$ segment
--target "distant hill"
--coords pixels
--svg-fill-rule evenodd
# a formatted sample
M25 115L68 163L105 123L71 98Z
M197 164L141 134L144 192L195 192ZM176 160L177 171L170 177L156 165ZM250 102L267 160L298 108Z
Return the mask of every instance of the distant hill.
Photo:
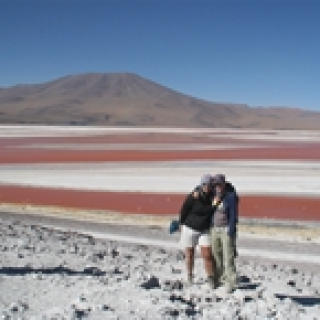
M212 127L247 128L302 129L320 129L320 113L292 108L252 108L245 105L213 103L183 94L131 73L112 73L108 74L86 74L63 77L46 83L34 85L20 85L8 88L0 88L0 123L33 124L123 126Z

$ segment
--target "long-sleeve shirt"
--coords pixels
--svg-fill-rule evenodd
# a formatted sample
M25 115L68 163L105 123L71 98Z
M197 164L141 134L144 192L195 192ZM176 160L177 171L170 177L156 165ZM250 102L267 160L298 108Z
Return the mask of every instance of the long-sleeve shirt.
M237 198L235 193L233 192L226 192L221 201L215 208L215 210L212 221L214 227L228 227L228 234L231 236L235 234L236 232L236 225L238 221L238 211Z

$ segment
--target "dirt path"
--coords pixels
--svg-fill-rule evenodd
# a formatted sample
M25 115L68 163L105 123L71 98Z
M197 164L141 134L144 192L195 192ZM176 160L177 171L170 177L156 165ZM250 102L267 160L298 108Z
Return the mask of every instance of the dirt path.
M105 223L87 219L86 221L75 218L30 214L12 213L1 211L1 217L12 220L18 220L26 223L33 224L66 231L88 234L97 238L111 240L119 242L147 245L170 248L179 248L179 233L170 236L167 225L163 226L155 223L152 225L133 223L128 224L128 220L121 223ZM241 230L238 241L238 246L241 259L263 260L268 263L276 263L280 262L291 265L298 265L308 269L315 270L320 266L320 238L307 241L300 238L285 234L287 228L276 227L258 226L259 234L248 233L254 228L252 227L239 226ZM279 233L279 239L273 236L268 236L268 232L270 233L270 228ZM301 233L310 231L310 236L315 230L306 228ZM315 231L320 235L319 229ZM267 232L263 233L263 227ZM289 231L295 228L288 228Z

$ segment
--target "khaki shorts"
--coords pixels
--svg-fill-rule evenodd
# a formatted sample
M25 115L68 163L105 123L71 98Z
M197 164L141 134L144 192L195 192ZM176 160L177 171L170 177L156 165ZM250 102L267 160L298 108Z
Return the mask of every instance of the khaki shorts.
M196 245L209 247L211 246L211 242L210 231L208 230L201 232L196 231L184 225L182 225L181 238L180 242L182 247L185 248L192 248L198 246Z

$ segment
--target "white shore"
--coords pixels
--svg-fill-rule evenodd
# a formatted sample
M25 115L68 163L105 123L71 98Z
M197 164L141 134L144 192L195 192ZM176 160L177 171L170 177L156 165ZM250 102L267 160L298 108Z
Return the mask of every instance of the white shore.
M50 225L42 226L38 220L32 221L26 215L22 221L15 216L5 215L0 219L1 238L0 251L0 313L3 319L188 319L316 319L320 313L320 274L313 269L308 270L307 265L302 269L293 263L290 267L279 255L269 262L259 258L240 257L237 262L238 278L238 286L234 293L226 294L223 287L213 290L207 284L201 259L197 257L195 268L195 284L186 287L184 261L180 250L173 246L169 248L158 243L148 244L153 233L159 240L162 230L130 226L126 229L114 226L107 228L113 234L137 234L127 243L109 234L109 238L100 234L95 237L91 235L90 226L84 223L78 232L71 225L68 232L68 226L64 223L65 230L59 230ZM146 241L142 244L135 244L134 240L138 235ZM296 256L299 261L299 245L296 244Z

